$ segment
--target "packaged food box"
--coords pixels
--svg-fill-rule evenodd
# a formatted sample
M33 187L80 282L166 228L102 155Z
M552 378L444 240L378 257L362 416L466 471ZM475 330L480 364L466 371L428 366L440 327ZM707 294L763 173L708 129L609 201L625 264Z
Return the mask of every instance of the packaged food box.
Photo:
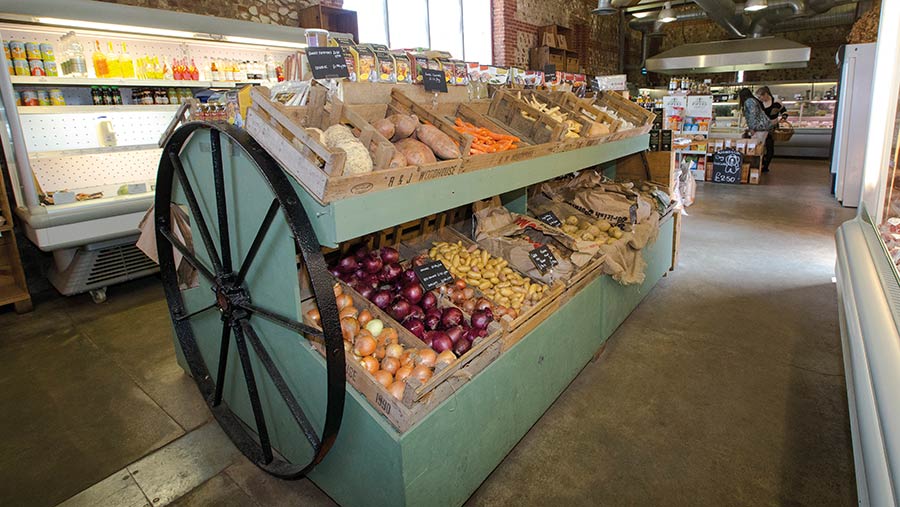
M396 83L412 83L413 76L412 71L413 73L410 57L402 51L395 51L391 53L395 61Z
M463 86L468 85L468 75L466 63L462 61L458 60L452 60L454 71L453 76L455 85L459 85Z
M368 45L358 45L350 48L354 58L356 66L357 80L360 82L378 82L377 62L374 51Z
M411 63L412 77L414 83L421 84L423 81L421 70L428 68L428 59L423 55L412 53L407 53Z
M334 37L329 40L329 46L337 47L341 48L345 60L347 64L349 77L347 78L351 81L357 81L357 65L353 50L351 49L355 47L352 38Z
M372 44L368 47L370 47L375 56L377 72L377 81L387 83L396 83L395 61L386 45Z

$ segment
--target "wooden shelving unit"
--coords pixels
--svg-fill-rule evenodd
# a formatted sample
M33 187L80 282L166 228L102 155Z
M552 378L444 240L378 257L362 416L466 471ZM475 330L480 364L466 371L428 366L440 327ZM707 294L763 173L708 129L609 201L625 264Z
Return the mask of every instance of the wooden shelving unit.
M299 26L305 28L318 28L336 32L352 34L355 42L359 44L358 26L357 13L355 11L319 5L312 5L299 11Z
M0 214L5 220L0 227L0 306L14 304L16 313L25 313L32 310L32 302L27 287L26 281L13 230L13 221L11 209L6 190L4 179L0 173Z
M547 64L554 64L559 72L580 73L580 54L574 49L575 43L575 33L573 29L558 25L548 25L538 28L538 42L539 46L531 49L529 54L530 60L530 66L532 70L543 70Z

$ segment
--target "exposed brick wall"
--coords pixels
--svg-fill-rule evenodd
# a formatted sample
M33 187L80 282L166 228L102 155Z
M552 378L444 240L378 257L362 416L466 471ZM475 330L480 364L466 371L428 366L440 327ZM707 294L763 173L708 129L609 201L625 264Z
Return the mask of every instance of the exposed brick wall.
M569 41L569 47L579 52L580 64L584 71L590 74L614 74L618 68L618 16L595 16L589 12L596 7L596 0L492 0L494 39L494 63L498 65L511 65L528 68L529 49L538 45L537 35L539 26L558 24L575 30L574 40Z
M298 26L298 11L310 5L320 4L331 7L341 8L344 0L168 0L102 0L107 2L199 14L257 22L293 26Z

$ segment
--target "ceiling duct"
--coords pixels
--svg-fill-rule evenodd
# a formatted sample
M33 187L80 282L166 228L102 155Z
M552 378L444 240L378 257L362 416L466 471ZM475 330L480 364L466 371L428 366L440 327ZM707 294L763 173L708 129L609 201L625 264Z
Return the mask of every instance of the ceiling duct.
M724 28L729 35L735 37L745 37L747 30L746 22L736 5L732 0L694 0L694 3L706 12L711 19Z
M752 39L739 39L683 45L664 52L647 59L645 65L648 71L669 74L681 74L731 72L743 70L764 70L807 67L810 56L810 47L781 38L767 37Z
M769 30L770 33L776 33L815 29L843 25L853 24L856 19L856 5L843 5L835 8L825 13L816 16L792 18L775 24Z

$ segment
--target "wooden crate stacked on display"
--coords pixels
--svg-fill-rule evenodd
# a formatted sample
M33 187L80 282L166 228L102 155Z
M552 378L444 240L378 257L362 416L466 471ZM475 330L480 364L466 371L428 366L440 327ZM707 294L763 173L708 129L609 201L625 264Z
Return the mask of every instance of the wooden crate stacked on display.
M17 313L25 313L32 310L32 303L18 249L14 231L13 217L6 189L3 175L0 174L0 221L0 307L13 304Z

